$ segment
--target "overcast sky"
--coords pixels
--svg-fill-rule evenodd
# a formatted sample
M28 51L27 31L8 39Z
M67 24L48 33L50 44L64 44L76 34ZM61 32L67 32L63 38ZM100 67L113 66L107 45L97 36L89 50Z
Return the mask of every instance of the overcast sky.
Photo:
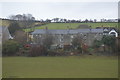
M0 13L0 18L6 18L10 16L11 15L21 14L25 13L25 14L29 13L33 15L37 20L44 19L44 20L48 18L50 19L58 17L59 18L76 19L83 19L81 20L88 19L100 19L104 18L109 19L113 19L118 18L118 2L2 2L0 3L1 7Z

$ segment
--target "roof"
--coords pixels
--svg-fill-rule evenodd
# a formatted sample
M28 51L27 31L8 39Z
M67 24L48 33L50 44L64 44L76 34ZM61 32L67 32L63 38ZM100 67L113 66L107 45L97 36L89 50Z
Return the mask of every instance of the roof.
M47 34L45 33L54 34L71 34L84 33L91 33L89 32L96 33L103 33L103 29L71 29L73 30L65 29L64 30L60 29L62 30L58 29L50 30L42 29L38 29L31 33L32 34Z
M8 27L3 26L5 27L1 26L0 26L0 35L1 33L3 37L1 38L5 38L12 39L12 37L9 32Z

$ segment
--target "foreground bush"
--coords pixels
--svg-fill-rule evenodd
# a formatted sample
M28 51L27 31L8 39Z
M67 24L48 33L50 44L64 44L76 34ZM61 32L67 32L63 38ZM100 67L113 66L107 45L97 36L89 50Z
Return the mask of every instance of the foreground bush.
M68 55L64 52L52 51L48 51L47 57L48 56L65 56Z
M47 51L45 47L43 46L37 45L33 45L35 46L31 46L29 55L27 55L33 57L38 56L46 56L47 55Z
M19 49L19 43L13 40L9 40L5 42L4 41L2 48L3 57L4 56L9 56L17 54L16 53Z

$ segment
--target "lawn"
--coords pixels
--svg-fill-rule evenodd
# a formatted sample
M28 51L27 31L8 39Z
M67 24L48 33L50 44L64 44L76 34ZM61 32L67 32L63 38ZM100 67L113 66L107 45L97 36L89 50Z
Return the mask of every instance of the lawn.
M113 27L117 26L117 23L51 23L44 26L39 27L41 28L45 28L43 27L47 26L49 30L50 29L56 29L54 28L59 29L67 29L69 25L69 28L73 28L73 29L78 27L79 25L84 24L91 26L92 28L101 27L101 26L106 27Z
M45 29L47 27L49 29L68 29L69 26L69 29L74 29L78 28L79 25L84 24L91 26L92 28L101 27L101 26L106 27L114 27L118 26L118 23L51 23L41 26L35 27L34 29ZM31 31L32 29L27 29L24 31Z
M118 76L118 61L117 57L113 57L97 56L68 56L66 57L3 57L3 78L117 78Z

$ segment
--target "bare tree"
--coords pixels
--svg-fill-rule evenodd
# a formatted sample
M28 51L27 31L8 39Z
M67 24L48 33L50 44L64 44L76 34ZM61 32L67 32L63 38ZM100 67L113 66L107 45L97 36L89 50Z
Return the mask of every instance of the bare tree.
M17 20L21 25L21 26L25 28L32 27L35 20L35 18L31 15L33 14L26 14L20 15L22 14L16 14L18 15L13 15L9 16L9 19L13 20Z
M50 34L45 34L44 41L43 39L43 44L47 49L51 49L50 48L53 43L53 36Z
M27 41L27 36L26 32L19 30L20 31L16 31L15 34L15 40L21 44L25 44Z
M82 38L78 35L74 37L72 43L73 47L77 49L80 47L81 47L82 43Z

